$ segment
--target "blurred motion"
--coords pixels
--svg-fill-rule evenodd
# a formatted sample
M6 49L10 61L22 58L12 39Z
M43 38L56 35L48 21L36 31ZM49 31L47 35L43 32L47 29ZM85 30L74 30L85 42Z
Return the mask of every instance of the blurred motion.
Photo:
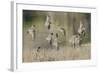
M22 58L23 58L22 60L24 63L33 62L53 61L71 60L84 60L91 59L91 14L89 13L70 12L65 12L47 11L43 11L27 10L23 10L23 41Z

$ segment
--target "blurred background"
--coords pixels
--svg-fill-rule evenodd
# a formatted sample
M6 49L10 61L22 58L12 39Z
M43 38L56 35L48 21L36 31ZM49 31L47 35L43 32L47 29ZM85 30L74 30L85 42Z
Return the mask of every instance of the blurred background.
M42 61L48 61L52 59L52 61L57 60L55 61L62 60L69 60L86 59L90 59L91 55L91 14L89 13L70 12L60 12L60 11L58 12L54 11L56 12L48 11L39 11L27 10L23 10L23 62L27 62L40 61L38 60L34 57L32 56L34 55L30 54L31 52L36 50L38 46L42 47L41 50L44 49L45 49L45 53L46 55L50 54L49 55L47 60L43 53L42 55L41 53L41 56L43 56ZM82 38L81 43L82 41L82 46L77 50L74 48L73 50L73 45L72 47L70 43L69 42L69 41L73 36L78 34L78 29L80 28L80 24L83 24L86 33L85 36L80 37ZM60 47L60 51L55 50L55 47L53 50L50 46L47 40L46 39L50 33L53 33L53 35L57 35L55 34L58 33L58 42ZM32 25L35 25L36 32L36 36L35 40L32 41L32 39L28 33L27 35L27 32L30 28L31 30ZM46 25L49 25L46 22L47 20L50 21L50 32L47 28ZM62 27L64 32L65 30L65 33L59 32L59 30L60 32ZM72 43L74 41L73 39ZM77 56L76 54L77 52ZM58 54L55 54L56 53Z

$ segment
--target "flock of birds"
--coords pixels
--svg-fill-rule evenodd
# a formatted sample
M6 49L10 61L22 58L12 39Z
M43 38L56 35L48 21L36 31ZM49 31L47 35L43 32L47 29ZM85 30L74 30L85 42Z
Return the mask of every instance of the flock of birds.
M48 15L47 14L46 19L45 24L44 24L46 28L47 30L48 28L49 34L46 39L50 46L53 47L54 46L58 51L59 49L59 41L58 43L59 39L58 41L59 36L57 32L56 34L55 31L52 31L52 27L51 26L53 25L51 19L52 18ZM69 42L73 48L79 47L81 43L82 39L82 36L85 36L86 32L86 30L84 26L80 20L80 25L77 32L79 32L77 34L73 35L72 36L69 40ZM35 25L33 25L28 29L27 34L28 32L31 36L33 41L34 39L35 41L36 35L36 29ZM60 32L64 34L62 35L66 37L66 31L63 27L59 27L58 30ZM40 48L41 50L41 46L40 45L37 49L38 52ZM53 29L55 29L54 27Z

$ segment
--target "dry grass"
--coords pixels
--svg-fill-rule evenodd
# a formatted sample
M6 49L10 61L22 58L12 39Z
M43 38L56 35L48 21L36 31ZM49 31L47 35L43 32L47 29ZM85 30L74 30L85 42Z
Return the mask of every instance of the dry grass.
M81 60L90 59L91 54L90 45L91 44L86 44L82 45L82 46L78 48L67 47L59 48L61 49L57 51L56 49L43 49L43 48L39 50L41 51L37 52L36 49L26 50L24 50L23 57L23 62L32 62L47 61L54 61L69 60Z
M45 31L45 33L40 33L38 32L36 39L33 41L32 42L31 36L27 34L25 30L24 29L24 33L23 37L24 35L23 43L23 47L22 54L23 62L38 62L43 61L41 62L46 61L54 61L69 60L83 60L90 59L91 57L91 43L83 44L78 48L74 48L69 45L70 46L66 45L60 45L60 49L58 50L54 48L51 48L47 41L44 39L46 38L48 34L47 35ZM41 46L42 47L39 52L36 51L38 46Z

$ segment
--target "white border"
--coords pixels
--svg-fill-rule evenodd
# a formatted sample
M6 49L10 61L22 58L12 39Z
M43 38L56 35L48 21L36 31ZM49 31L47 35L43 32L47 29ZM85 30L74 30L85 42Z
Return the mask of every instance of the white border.
M58 5L46 5L30 3L30 2L28 3L14 2L12 3L13 5L13 9L12 7L13 11L13 19L15 20L12 20L13 25L12 30L15 32L11 33L14 35L12 35L13 39L12 37L13 41L11 42L13 42L12 51L12 63L11 68L14 72L16 70L18 71L39 69L46 69L49 68L47 69L51 68L49 69L58 68L62 68L71 67L76 66L74 67L87 66L91 66L96 65L96 50L95 45L96 47L95 43L96 43L95 39L95 35L94 37L96 30L96 8L92 7L80 7L74 6ZM35 10L50 11L56 11L71 12L78 12L87 13L91 13L91 40L92 38L91 47L92 47L91 50L91 60L85 60L69 61L65 61L49 62L44 62L38 63L40 62L36 63L38 62L28 63L22 63L22 11L23 9L30 10Z

